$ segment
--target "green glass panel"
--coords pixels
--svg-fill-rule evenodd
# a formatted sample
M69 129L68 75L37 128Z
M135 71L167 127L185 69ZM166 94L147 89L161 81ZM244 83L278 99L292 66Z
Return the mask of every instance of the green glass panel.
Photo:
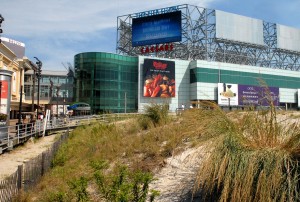
M93 53L82 53L76 55L74 64L77 71L76 76L77 79L82 81L80 95L87 95L89 91L94 93L88 98L80 96L79 99L89 99L93 112L95 113L109 109L113 112L124 112L124 96L126 91L133 99L131 104L128 100L127 110L136 111L137 101L138 70L138 58L134 57L122 56L110 53L99 53L95 52Z
M220 70L220 82L237 83L247 85L260 85L259 80L265 81L268 86L284 88L293 88L295 89L300 88L300 80L294 77L282 76L266 74L253 73L245 72L241 72L226 70ZM190 82L193 83L197 82L218 83L219 81L219 70L215 69L201 68L195 68L190 71L190 78L191 78Z

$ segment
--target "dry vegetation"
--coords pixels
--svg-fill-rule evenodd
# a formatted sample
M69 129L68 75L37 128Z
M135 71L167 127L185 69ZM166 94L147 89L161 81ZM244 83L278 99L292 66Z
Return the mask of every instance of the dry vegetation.
M165 158L178 154L188 147L203 145L209 153L200 165L194 192L204 200L211 201L299 201L299 185L298 181L299 171L298 167L300 146L299 141L300 133L297 123L285 121L290 119L297 120L298 114L284 114L285 118L279 120L273 107L263 111L224 112L217 106L211 103L202 103L208 106L204 109L193 109L185 111L182 116L172 117L168 116L166 106L154 105L150 106L144 116L134 118L115 124L106 124L96 123L91 126L83 126L73 131L67 143L63 145L53 162L53 169L44 176L40 184L35 188L34 192L29 192L19 197L18 201L138 201L155 200L158 193L156 190L149 190L149 185L154 179L152 175L166 165Z
M202 166L198 174L198 182L196 188L202 192L202 197L208 200L227 201L299 201L299 151L300 147L299 140L300 134L299 127L296 123L286 121L278 122L275 108L271 106L270 108L263 111L253 111L243 112L239 119L230 119L231 116L236 117L236 114L226 114L216 106L212 106L216 110L206 111L207 112L199 111L197 116L201 117L205 120L211 119L206 122L201 121L199 127L203 127L202 131L205 131L205 136L210 136L210 141L207 146L211 149L210 155L202 162ZM211 117L217 117L212 120Z

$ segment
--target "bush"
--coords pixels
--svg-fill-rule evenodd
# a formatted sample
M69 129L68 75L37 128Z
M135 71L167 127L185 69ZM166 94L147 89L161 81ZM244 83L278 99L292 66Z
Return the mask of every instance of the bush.
M80 202L83 201L88 201L89 197L88 198L88 193L86 189L87 189L88 181L89 180L82 176L80 178L69 182L69 186L70 188L75 194L76 201Z
M148 116L144 115L142 116L138 119L138 122L141 129L146 130L151 128L155 126L154 125L152 121Z
M6 121L7 119L7 114L0 113L0 121Z
M146 121L150 120L153 125L156 126L162 125L168 123L169 119L168 112L168 105L166 104L152 104L145 107L145 112L143 120ZM145 126L145 122L142 122L144 125L141 127Z
M51 164L52 167L60 166L64 166L64 165L67 160L67 156L68 148L67 144L63 144L54 157Z
M43 202L50 202L48 201L55 202L67 202L71 200L66 192L65 192L61 190L49 190L48 192L44 194L41 198L38 199L38 201ZM23 201L23 202L28 201L33 201L33 199L29 199L27 200L23 198L24 199L18 200L18 202Z
M94 168L94 178L99 189L105 199L109 201L116 202L122 201L127 202L131 201L142 202L146 201L149 189L149 184L153 181L153 177L151 173L139 171L131 171L125 166L117 166L116 170L112 174L108 174L104 175L104 169L107 168L107 164L104 160L99 162L94 162L90 165ZM156 196L158 195L157 191L152 191L152 193L150 196L150 201L153 201Z

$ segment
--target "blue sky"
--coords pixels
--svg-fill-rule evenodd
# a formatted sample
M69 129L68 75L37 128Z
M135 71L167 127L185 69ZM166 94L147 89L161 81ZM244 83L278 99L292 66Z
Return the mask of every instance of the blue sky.
M65 70L62 64L69 62L73 64L74 55L78 53L94 51L115 53L116 43L116 36L117 16L176 5L185 4L196 5L202 7L220 10L263 20L293 27L300 29L300 0L201 0L139 0L53 0L49 1L43 0L0 0L0 14L6 19L2 24L3 33L2 36L23 42L26 46L26 56L33 61L35 56L39 58L43 63L43 69L52 70Z

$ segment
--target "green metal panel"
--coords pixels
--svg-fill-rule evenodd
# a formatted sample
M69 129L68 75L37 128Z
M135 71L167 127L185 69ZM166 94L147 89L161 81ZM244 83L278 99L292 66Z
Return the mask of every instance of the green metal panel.
M300 79L296 77L281 76L277 75L265 74L254 73L244 72L240 72L227 70L223 70L203 68L195 68L190 70L191 83L199 82L214 83L218 83L220 77L220 83L234 83L248 85L260 85L260 80L265 82L268 86L284 88L289 88L296 89L300 88Z

